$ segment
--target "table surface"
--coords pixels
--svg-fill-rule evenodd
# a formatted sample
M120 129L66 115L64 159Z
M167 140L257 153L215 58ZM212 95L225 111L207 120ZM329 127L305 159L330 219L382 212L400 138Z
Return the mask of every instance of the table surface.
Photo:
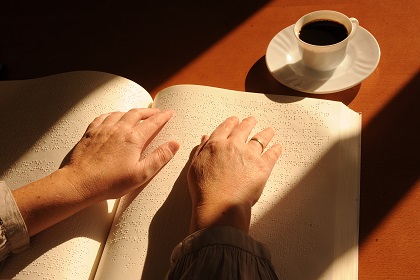
M420 279L420 218L418 220L420 191L419 113L416 108L420 100L419 25L420 3L410 0L390 1L354 0L278 1L210 1L206 4L143 4L139 1L103 2L99 5L70 0L67 4L33 2L22 7L17 0L2 5L0 21L2 28L0 46L3 79L9 80L33 78L75 70L97 70L124 76L140 84L154 95L161 89L170 85L185 83L201 84L232 89L289 95L310 96L290 89L280 84L270 75L265 63L265 53L269 42L280 30L292 24L302 15L315 10L329 9L336 10L358 19L361 26L370 31L377 40L381 49L381 59L376 71L359 85L339 93L311 96L341 101L354 110L363 113L360 221L359 279Z

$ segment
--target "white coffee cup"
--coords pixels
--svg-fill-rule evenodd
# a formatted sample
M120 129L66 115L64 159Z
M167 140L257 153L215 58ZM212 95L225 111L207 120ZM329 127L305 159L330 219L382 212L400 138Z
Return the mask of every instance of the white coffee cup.
M330 71L335 69L345 59L348 43L355 34L358 28L359 24L358 20L354 18L350 18L343 14L335 11L327 10L322 10L320 11L316 11L305 15L297 21L294 27L294 33L297 40L303 64L309 68L318 71ZM332 21L343 25L347 31L347 36L342 40L333 44L323 45L319 45L315 43L310 43L303 41L300 37L301 29L307 24L317 21Z

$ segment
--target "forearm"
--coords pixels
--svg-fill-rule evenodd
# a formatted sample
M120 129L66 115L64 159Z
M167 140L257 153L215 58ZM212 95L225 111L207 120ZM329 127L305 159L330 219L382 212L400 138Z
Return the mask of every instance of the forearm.
M17 189L12 192L18 207L21 213L27 227L30 237L45 229L65 219L93 203L92 201L84 199L79 192L75 190L75 186L68 179L67 171L60 169L46 177Z

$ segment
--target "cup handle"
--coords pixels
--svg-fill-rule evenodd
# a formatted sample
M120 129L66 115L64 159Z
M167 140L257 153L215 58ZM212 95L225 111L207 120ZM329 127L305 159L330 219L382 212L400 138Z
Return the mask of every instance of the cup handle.
M355 18L350 18L350 20L352 24L352 28L351 32L348 37L349 37L349 40L354 36L359 26L359 21Z

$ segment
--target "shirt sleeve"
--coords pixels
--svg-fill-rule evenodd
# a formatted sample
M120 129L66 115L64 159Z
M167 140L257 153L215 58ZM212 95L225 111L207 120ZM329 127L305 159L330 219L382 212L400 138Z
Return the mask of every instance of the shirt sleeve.
M255 240L246 233L231 227L216 227L199 231L190 235L174 248L171 258L171 266L167 276L167 280L176 279L182 279L186 280L193 279L278 279L275 269L271 262L271 254L267 246Z
M26 226L17 206L12 194L10 190L4 181L0 181L0 263L11 253L18 253L24 250L29 244L29 235Z

